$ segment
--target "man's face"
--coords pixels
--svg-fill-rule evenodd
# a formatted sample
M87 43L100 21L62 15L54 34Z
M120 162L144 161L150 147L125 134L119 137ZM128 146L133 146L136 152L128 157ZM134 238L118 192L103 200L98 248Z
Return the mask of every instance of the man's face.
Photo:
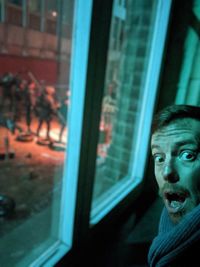
M188 118L186 119L178 119L153 134L151 141L152 154L154 159L155 175L159 188L159 192L164 201L164 203L173 222L177 223L181 220L183 216L189 212L200 203L200 121Z

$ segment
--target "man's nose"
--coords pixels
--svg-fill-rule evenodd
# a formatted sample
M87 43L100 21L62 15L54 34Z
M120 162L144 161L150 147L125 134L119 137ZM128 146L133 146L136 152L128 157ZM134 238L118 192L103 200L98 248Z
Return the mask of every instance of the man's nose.
M177 183L175 182L179 181L179 176L177 170L177 169L174 162L171 160L167 162L164 167L163 172L163 176L164 180L165 180L171 183Z

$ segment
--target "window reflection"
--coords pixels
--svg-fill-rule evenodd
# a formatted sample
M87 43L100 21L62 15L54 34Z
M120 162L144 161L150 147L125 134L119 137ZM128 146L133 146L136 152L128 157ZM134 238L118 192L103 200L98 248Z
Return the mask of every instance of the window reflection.
M150 49L156 14L157 1L127 1L120 1L116 0L114 3L112 18L108 53L107 58L106 74L104 86L104 96L103 100L99 133L99 139L97 155L95 181L93 193L93 203L91 214L91 218L97 215L103 203L107 203L106 199L111 199L112 194L129 180L133 178L130 172L133 161L138 158L134 153L134 147L136 144L138 136L138 128L141 112L144 94L144 87L147 67L149 60Z
M27 266L38 257L50 246L59 240L60 206L62 181L68 129L67 116L69 108L70 96L69 80L74 0L58 1L61 6L65 1L65 9L60 8L57 1L7 1L2 14L6 14L5 21L0 24L0 37L1 41L0 56L1 63L0 68L0 197L0 266ZM64 16L65 12L71 13L71 19L65 28Z

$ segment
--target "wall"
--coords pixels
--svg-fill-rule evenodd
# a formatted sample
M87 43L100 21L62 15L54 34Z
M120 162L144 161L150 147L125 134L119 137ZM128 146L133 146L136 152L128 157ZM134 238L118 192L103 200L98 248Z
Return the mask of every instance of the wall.
M0 75L1 75L6 72L11 72L15 74L19 72L20 77L24 77L22 78L27 79L29 78L27 74L30 70L32 72L38 81L44 81L48 84L55 84L57 81L57 71L58 65L56 61L54 60L43 59L30 57L11 56L9 55L0 55Z
M26 28L18 26L5 23L0 23L0 58L1 62L0 69L0 75L8 71L15 73L19 72L23 72L26 78L25 72L30 71L34 74L37 79L44 81L48 84L53 84L57 83L62 84L68 84L69 80L69 71L71 48L71 39L61 38L59 40L58 36L44 32L41 32Z

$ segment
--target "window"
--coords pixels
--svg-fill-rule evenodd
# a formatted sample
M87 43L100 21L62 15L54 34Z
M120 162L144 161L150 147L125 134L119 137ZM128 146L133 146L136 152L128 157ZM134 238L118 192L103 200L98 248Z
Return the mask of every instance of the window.
M69 112L70 95L72 91L70 84L70 73L72 57L73 37L50 36L45 33L33 31L27 27L25 32L21 25L8 25L6 21L2 26L3 30L1 34L6 32L6 36L2 36L4 51L0 51L1 66L0 71L0 152L0 189L0 230L1 234L0 243L0 265L5 267L16 266L43 266L47 260L55 263L70 247L72 242L73 216L73 196L66 194L66 184L68 186L65 167L67 163L66 150L69 129L67 117ZM74 20L74 5L70 4L71 16ZM73 34L73 20L71 20L70 31ZM70 202L70 209L66 207L66 202ZM87 12L90 12L90 7L86 4ZM68 210L67 214L63 215L63 211ZM70 184L70 191L74 186ZM50 259L53 253L54 259ZM69 197L68 201L65 196ZM80 6L80 2L76 5Z
M41 27L41 14L42 6L42 2L38 0L39 1L30 0L32 1L28 1L28 5L27 10L28 8L27 12L29 16L28 21L29 28L40 31Z
M149 101L153 101L156 89L156 80L158 76L153 77L154 67L151 62L155 47L160 41L158 38L158 19L163 11L168 16L167 10L161 9L161 1L148 1L126 1L122 5L127 7L125 8L119 5L118 1L114 1L109 42L109 47L107 57L106 72L104 86L104 92L99 131L99 137L96 164L95 181L93 191L93 198L91 214L91 224L96 223L121 199L139 185L142 181L143 175L142 171L145 167L145 161L147 150L147 134L142 140L143 132L149 133L149 124L151 117L152 102L148 104ZM154 87L149 87L149 79L155 80Z
M6 16L7 18L7 22L15 25L22 26L23 19L22 10L23 2L22 0L16 1L9 0L6 4L7 4L7 12Z
M48 33L55 34L56 32L57 19L58 5L62 3L61 1L48 1L50 0L46 1L46 7L45 5L46 11L46 15L45 13L46 21L46 29L45 29Z
M1 26L4 27L0 57L1 96L0 101L1 116L0 139L1 182L0 201L1 230L0 247L1 254L0 263L3 267L17 266L52 266L66 253L70 250L72 243L83 238L86 232L90 230L90 226L98 222L129 193L142 182L146 157L150 120L153 109L171 1L153 0L147 9L146 1L115 1L100 0L94 1L74 0L53 1L45 9L44 0L36 6L30 6L31 12L35 14L41 9L41 30L34 29L34 24L27 24L26 32L18 20L8 20ZM13 8L21 10L20 6L9 3ZM54 23L48 25L48 19ZM51 11L48 17L47 11ZM95 181L93 188L93 177Z

